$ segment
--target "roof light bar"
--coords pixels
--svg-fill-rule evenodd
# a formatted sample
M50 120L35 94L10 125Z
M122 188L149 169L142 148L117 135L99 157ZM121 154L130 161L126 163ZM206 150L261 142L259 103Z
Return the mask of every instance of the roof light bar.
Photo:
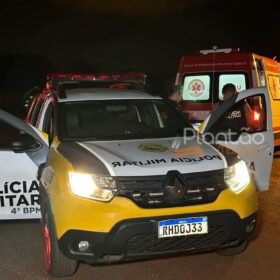
M207 54L216 53L225 53L238 52L241 50L238 48L226 48L222 49L214 48L213 49L205 50L200 50L200 54L207 55Z
M64 81L105 81L110 80L114 81L131 82L135 82L139 83L146 84L146 80L147 76L146 73L142 72L130 72L126 73L115 73L109 74L105 73L97 74L81 74L51 73L47 75L47 81L63 82Z

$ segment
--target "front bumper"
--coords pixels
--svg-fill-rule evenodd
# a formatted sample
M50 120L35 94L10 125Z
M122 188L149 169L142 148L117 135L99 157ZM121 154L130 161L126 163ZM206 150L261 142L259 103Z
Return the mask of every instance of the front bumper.
M108 263L120 261L144 258L154 255L178 252L183 252L204 251L228 247L233 247L238 245L249 238L255 227L256 218L256 214L250 215L249 217L242 219L233 211L216 211L214 212L206 212L189 214L134 219L124 220L118 223L107 233L96 232L77 230L68 230L58 241L59 246L63 254L70 258L89 263ZM208 216L208 234L166 238L158 239L158 222L162 220L189 217L198 217L201 216ZM79 252L78 243L81 241L88 241L90 245L88 250L84 252Z

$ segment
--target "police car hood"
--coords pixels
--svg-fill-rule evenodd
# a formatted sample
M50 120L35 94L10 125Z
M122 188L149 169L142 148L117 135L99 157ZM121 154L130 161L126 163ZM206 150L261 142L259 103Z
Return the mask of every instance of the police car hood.
M137 176L164 175L171 170L177 170L182 173L204 172L210 170L222 169L227 167L227 161L223 154L215 147L204 142L198 144L196 139L184 142L184 138L177 138L142 140L132 140L110 141L77 142L72 144L72 148L67 143L60 147L60 151L71 162L75 169L101 174L106 174L114 176Z

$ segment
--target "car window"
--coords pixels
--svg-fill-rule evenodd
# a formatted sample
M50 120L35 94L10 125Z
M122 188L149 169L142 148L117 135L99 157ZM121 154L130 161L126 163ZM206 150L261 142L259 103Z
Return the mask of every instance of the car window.
M43 99L39 99L35 105L31 114L30 123L31 125L36 126L37 120L38 122L38 117L43 104Z
M223 100L223 97L222 90L225 84L231 83L235 85L237 93L238 92L245 90L246 90L246 77L244 73L240 73L236 74L231 73L229 74L221 74L219 77L219 100Z
M272 96L273 99L279 101L280 99L280 75L275 75L269 74L268 77L268 87Z
M46 116L47 110L48 112L49 104L52 102L54 102L52 96L48 96L43 102L42 106L41 104L41 110L40 108L38 119L36 123L36 127L40 130L43 130L44 132L44 123Z
M183 91L183 100L188 101L209 100L210 98L210 75L189 75L185 76L184 80Z
M62 122L64 138L91 139L105 139L109 140L118 139L134 139L149 138L172 137L176 136L178 131L182 131L184 127L188 126L192 128L186 121L177 111L170 107L161 100L105 100L101 101L96 101L74 102L64 103L62 107L63 111L61 115L63 119Z
M234 133L236 139L242 133L249 133L258 132L266 130L266 122L265 115L266 117L265 109L266 111L265 100L263 95L256 95L242 100L237 103L221 116L219 119L211 129L212 134L216 134L222 132L226 132L230 131Z
M54 116L54 103L52 102L51 101L48 105L48 106L44 115L42 130L43 132L47 133L50 139L53 139L55 132L54 125L55 127Z
M12 146L12 142L19 134L20 133L19 130L1 121L0 122L0 132L1 130L0 137L0 150L11 150Z

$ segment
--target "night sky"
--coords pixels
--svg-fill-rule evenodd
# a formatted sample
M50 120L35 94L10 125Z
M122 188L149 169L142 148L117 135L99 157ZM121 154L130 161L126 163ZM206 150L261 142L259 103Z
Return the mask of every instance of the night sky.
M0 32L1 36L0 51L0 87L1 93L15 92L22 94L31 87L42 84L46 73L50 71L79 72L105 72L133 70L141 70L147 72L158 84L167 80L174 80L180 57L185 54L190 54L199 49L208 49L215 45L221 48L230 47L238 47L242 50L251 51L270 57L280 56L280 13L274 6L276 1L263 1L263 5L259 6L255 1L229 0L225 1L217 0L139 0L55 0L51 1L33 0L5 0L1 2L0 19Z

